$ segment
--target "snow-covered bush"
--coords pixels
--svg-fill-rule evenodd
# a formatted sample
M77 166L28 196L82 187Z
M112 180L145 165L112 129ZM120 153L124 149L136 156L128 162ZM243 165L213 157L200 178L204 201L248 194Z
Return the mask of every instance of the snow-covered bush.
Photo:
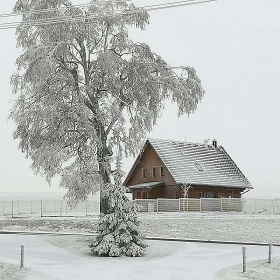
M101 215L98 225L98 237L90 244L91 252L99 256L132 256L134 257L143 255L146 247L147 247L139 230L139 221L137 217L138 206L129 201L125 194L125 188L119 184L116 183L107 185L104 194L108 209L107 213Z

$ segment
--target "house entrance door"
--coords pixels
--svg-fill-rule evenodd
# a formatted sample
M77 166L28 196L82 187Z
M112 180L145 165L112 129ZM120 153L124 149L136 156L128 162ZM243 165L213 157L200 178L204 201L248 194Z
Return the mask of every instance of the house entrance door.
M143 190L137 190L135 193L135 199L147 199L147 191Z
M135 193L135 199L141 199L142 197L142 191L141 190L137 190Z

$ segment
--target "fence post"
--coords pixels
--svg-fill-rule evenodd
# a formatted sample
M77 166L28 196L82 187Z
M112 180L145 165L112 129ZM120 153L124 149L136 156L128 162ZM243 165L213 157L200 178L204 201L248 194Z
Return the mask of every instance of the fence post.
M243 266L242 271L243 273L246 272L246 247L242 247L242 251L243 261Z
M220 206L221 208L221 212L223 212L223 197L220 198L221 202Z
M202 198L200 198L200 213L202 210Z
M269 250L268 263L271 264L272 256L272 245L273 244L269 243Z
M88 201L86 199L86 216L87 218L88 208Z
M157 214L159 211L159 199L157 197Z
M43 200L41 198L41 202L40 213L41 218L43 215Z
M61 199L60 204L60 218L62 215L62 210L63 206L61 205L63 205L63 201Z
M13 204L13 199L12 202L12 219L14 217ZM4 205L5 205L5 204L4 203Z
M32 197L31 199L31 216L32 214Z
M256 197L255 200L255 213L257 213L256 206L257 202L256 201Z
M23 268L24 266L24 247L22 244L20 247L20 268Z

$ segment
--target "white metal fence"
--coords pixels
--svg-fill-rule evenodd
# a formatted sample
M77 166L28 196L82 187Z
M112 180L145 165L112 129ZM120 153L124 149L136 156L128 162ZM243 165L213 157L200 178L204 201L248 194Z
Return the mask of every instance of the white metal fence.
M51 199L43 199L41 200L0 200L0 216L10 216L14 217L25 216L38 216L42 217L63 216L86 216L95 215L100 213L100 205L99 201L95 200L90 200L79 203L75 208L70 208L65 200Z
M179 212L198 211L202 212L211 211L209 212L217 211L224 212L231 211L251 213L259 213L263 212L272 213L280 213L280 199L261 199L239 198L203 198L199 199L191 198L167 199L160 198L158 199L137 199L133 201L140 206L141 212Z
M249 213L266 213L264 212L275 214L279 214L280 212L280 199L258 199L250 198L247 198L243 199L243 211Z
M224 212L231 211L251 213L280 213L280 199L273 199L233 198L204 198L198 199L192 198L166 199L161 198L157 199L137 199L133 202L140 206L140 212L190 212L194 211L205 212L210 212L217 211ZM34 200L30 199L18 200L0 200L0 216L10 216L14 217L31 216L49 217L86 216L98 215L100 212L100 204L99 200L88 200L78 204L75 208L71 208L67 205L67 201L59 199L50 199Z
M242 200L238 198L202 198L200 199L190 198L168 199L161 198L157 199L137 199L133 201L140 206L140 212L179 212L198 211L202 212L203 211L242 211Z

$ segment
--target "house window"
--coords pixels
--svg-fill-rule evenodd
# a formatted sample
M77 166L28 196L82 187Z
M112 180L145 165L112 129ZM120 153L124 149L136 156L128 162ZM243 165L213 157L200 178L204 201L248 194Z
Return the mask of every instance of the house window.
M157 177L157 167L153 167L152 172L153 177Z
M225 194L223 193L218 193L218 198L224 198L225 196Z
M142 171L142 176L143 178L147 178L147 168L143 168Z
M196 162L194 163L195 165L199 172L200 171L204 171L204 170L200 164Z
M214 198L214 194L215 193L211 192L208 191L204 193L204 198Z
M165 170L163 166L161 167L160 168L160 176L165 176Z
M202 192L198 192L196 195L197 198L202 198L203 194Z

